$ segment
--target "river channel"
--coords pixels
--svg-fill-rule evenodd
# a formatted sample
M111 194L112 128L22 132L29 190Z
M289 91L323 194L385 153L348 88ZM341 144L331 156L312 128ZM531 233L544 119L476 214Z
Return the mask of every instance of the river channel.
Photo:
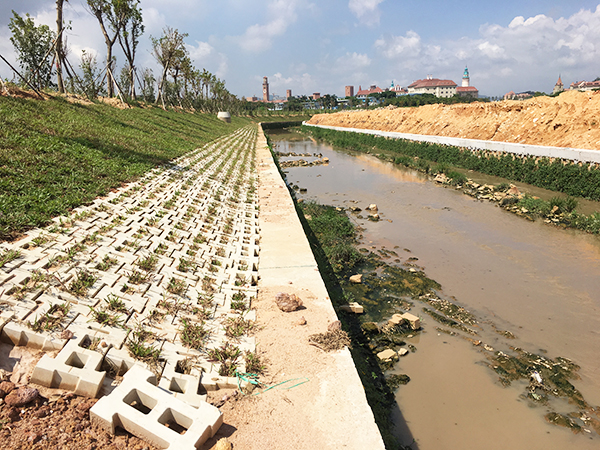
M550 358L565 357L580 365L579 380L570 380L591 406L600 405L600 238L577 231L559 229L539 221L531 222L510 213L491 203L478 201L458 191L435 184L423 174L382 161L373 156L342 151L290 132L269 132L275 151L320 154L330 159L327 165L286 168L287 182L307 189L297 197L346 208L357 206L363 209L371 203L377 203L381 220L375 223L350 213L352 220L363 228L361 247L395 249L398 264L407 263L409 256L431 278L441 284L444 295L474 314L482 325L477 338L496 349L515 347ZM418 350L401 358L394 371L409 375L412 381L398 389L396 396L400 411L395 418L396 432L401 442L414 450L545 449L600 449L600 437L591 429L578 434L546 422L544 415L550 410L545 405L533 405L524 395L527 382L518 380L507 387L501 385L479 349L469 341L437 331L438 322L416 312L422 318L424 331L408 341ZM494 330L508 330L516 337L509 340ZM575 411L565 400L564 412Z

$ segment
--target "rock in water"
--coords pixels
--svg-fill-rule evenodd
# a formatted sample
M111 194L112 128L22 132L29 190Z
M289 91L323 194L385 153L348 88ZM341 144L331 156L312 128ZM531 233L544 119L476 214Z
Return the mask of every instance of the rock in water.
M294 294L281 293L276 294L275 301L280 310L286 312L290 312L295 311L300 308L303 304L301 299Z
M13 391L5 397L5 401L7 405L16 407L23 406L31 402L36 399L40 395L37 389L25 387L22 387L18 389Z
M355 283L358 284L362 283L362 274L357 274L350 276L349 280L351 283Z

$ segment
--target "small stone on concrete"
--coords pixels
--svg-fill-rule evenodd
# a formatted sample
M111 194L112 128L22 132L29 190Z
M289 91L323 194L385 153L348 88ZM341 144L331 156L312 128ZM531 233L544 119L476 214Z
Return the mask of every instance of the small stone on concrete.
M295 311L300 308L303 304L301 299L294 294L289 294L281 292L275 296L275 301L280 310L286 312L290 312Z
M332 332L334 331L341 330L341 322L338 320L331 322L328 326L328 331Z
M307 324L307 322L303 315L296 324L302 326L303 326Z

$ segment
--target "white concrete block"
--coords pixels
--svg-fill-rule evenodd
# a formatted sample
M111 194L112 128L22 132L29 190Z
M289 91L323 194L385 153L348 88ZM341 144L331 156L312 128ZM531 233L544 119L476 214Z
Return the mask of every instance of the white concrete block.
M95 398L104 380L105 372L99 372L102 361L102 354L82 347L81 344L85 339L89 339L87 335L82 335L76 339L70 340L54 359L45 354L35 367L30 381L47 387L72 390L75 394Z

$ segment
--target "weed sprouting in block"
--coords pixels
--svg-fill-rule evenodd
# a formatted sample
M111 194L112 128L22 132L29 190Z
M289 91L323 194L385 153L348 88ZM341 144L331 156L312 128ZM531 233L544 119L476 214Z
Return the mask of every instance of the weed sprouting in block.
M138 267L139 267L147 272L154 271L156 268L158 261L158 257L154 255L149 255L147 256L139 259L137 263Z
M138 270L134 268L127 274L128 280L129 283L137 285L144 283L148 281L149 281L151 275L147 272L143 272Z
M29 327L35 332L48 331L53 331L62 327L62 322L66 317L70 311L72 305L68 302L60 304L55 304L51 305L47 312L40 317L36 317L33 323L32 322L28 322Z
M184 280L173 277L169 281L166 290L170 293L175 295L184 296L187 291L188 287L187 283Z
M198 324L192 323L186 319L182 319L182 326L180 338L183 343L188 347L196 349L200 349L205 339L208 335L208 331L204 328L202 324Z
M220 363L219 375L228 377L233 376L237 367L237 361L243 352L236 346L227 342L220 347L208 350L208 356L209 360L216 361Z
M178 270L182 272L187 272L196 268L196 263L192 260L190 260L182 257L180 258L179 259L179 263L177 269Z
M86 295L88 290L99 278L97 275L86 269L81 269L77 274L74 279L71 283L68 290L75 296L81 297Z
M105 306L108 310L125 314L127 314L128 310L126 306L124 301L118 296L113 294L109 294L105 300L106 305Z
M256 352L246 351L244 352L245 368L246 372L255 374L256 375L260 375L264 373L266 369L266 367L261 359Z
M248 303L246 301L246 295L242 292L237 292L232 295L231 302L231 309L242 312L247 310L249 307Z
M223 326L226 336L233 339L238 339L242 336L251 332L255 327L255 323L249 320L245 320L243 317L239 316L240 317L230 317L225 319Z
M103 257L102 261L98 263L95 267L97 270L106 271L110 269L110 268L118 263L117 259L107 254Z
M123 327L124 322L124 318L120 315L112 314L108 311L100 309L96 309L91 306L89 306L92 317L92 320L102 325L113 327Z
M156 362L160 355L160 349L154 346L154 336L150 332L146 330L142 324L138 324L130 333L126 343L128 350L133 357L144 362Z
M7 264L15 260L21 256L21 252L19 250L7 249L0 253L0 268L4 267Z

